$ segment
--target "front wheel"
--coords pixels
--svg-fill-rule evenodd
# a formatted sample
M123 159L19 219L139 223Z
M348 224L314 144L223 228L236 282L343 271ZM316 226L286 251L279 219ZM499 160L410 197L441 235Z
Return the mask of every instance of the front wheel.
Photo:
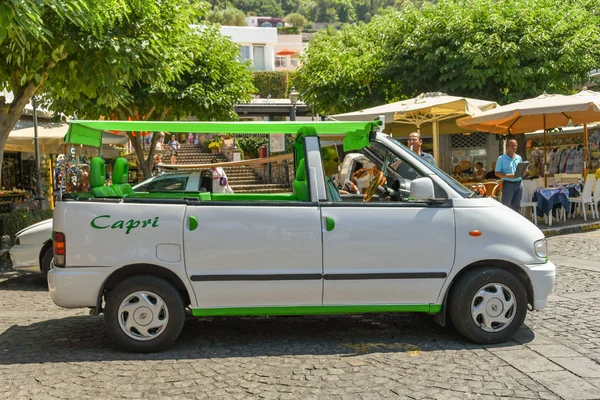
M523 324L527 310L527 294L524 286L514 275L507 271L499 268L485 268L469 271L452 286L448 304L449 317L457 331L472 341L484 344L501 343L511 339L519 327Z
M158 277L146 275L141 275L128 278L121 282L107 294L104 313L106 326L111 336L121 349L143 353L161 351L173 343L182 331L185 320L185 309L181 294L168 282Z

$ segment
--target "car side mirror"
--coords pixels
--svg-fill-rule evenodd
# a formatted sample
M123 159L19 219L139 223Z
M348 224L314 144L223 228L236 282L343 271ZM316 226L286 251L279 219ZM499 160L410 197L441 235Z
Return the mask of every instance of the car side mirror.
M423 201L428 200L434 198L434 187L431 178L423 177L412 180L410 187L410 191L411 197L415 200L419 200Z

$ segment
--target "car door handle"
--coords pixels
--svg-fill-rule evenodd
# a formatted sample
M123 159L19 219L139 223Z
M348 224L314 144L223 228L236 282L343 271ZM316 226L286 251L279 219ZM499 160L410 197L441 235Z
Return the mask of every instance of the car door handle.
M194 231L198 226L198 222L197 218L193 216L189 216L189 229L190 231Z
M325 217L326 227L326 229L328 232L333 230L335 227L335 222L333 218L329 217Z

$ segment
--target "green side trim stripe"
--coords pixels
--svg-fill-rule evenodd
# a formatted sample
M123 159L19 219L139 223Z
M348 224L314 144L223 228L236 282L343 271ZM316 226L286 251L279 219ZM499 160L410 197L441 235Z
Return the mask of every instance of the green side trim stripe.
M409 304L405 305L360 305L338 306L293 306L271 307L252 307L228 308L192 309L192 315L197 317L210 316L253 316L276 315L322 315L345 314L375 313L384 312L420 312L432 314L439 313L442 308L442 304Z

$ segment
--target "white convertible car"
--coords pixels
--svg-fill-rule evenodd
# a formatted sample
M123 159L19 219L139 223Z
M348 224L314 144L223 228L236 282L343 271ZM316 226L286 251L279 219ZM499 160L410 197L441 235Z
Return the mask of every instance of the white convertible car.
M53 258L53 248L52 235L53 219L48 219L32 225L20 231L16 235L15 244L10 250L10 256L12 261L13 269L21 271L36 272L41 272L45 279L50 268ZM201 175L199 171L194 172L189 172L167 173L152 177L132 187L136 191L150 192L157 191L198 191L201 184Z

